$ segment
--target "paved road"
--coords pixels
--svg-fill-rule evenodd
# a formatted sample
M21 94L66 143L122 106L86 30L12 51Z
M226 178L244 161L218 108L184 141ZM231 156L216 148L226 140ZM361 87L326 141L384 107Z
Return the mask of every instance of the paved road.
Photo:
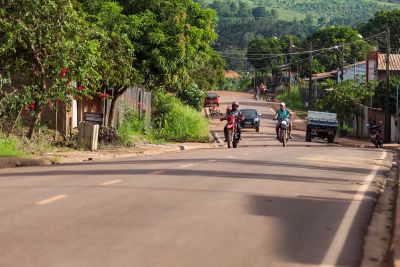
M245 130L243 140L238 149L199 150L120 161L30 168L0 170L0 266L140 266L184 267L287 266L358 266L361 259L363 239L376 195L377 183L381 181L391 161L391 154L380 150L354 149L314 142L309 146L297 132L297 140L282 148L273 137L271 110L264 105L258 105L263 116L261 133ZM253 106L258 104L249 99L241 102ZM215 120L213 127L219 125Z

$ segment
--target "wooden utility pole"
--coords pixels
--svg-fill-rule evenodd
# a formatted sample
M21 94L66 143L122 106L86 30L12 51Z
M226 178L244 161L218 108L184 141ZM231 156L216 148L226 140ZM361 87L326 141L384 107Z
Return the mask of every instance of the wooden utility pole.
M291 90L291 57L293 42L292 44L292 39L290 38L289 46L288 51L288 74L289 72L288 79L288 89L290 93Z
M342 43L341 59L340 72L341 72L340 77L340 82L342 83L344 79L344 44Z
M391 51L390 44L390 28L388 27L386 31L386 45L387 49L386 54L386 80L385 101L385 125L384 130L385 128L384 135L385 143L389 143L391 140L391 125L390 104L390 49Z
M313 57L312 49L313 49L312 43L310 44L309 61L309 80L308 97L308 110L312 110L314 106L313 103L313 81L312 77L313 73L312 69Z

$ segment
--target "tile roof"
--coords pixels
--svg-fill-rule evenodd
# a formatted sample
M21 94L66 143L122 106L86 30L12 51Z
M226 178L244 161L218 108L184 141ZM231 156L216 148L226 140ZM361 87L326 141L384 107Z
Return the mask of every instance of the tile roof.
M400 54L390 54L389 61L390 62L389 67L391 71L400 71ZM379 54L378 57L378 70L386 70L386 54Z
M232 79L241 77L241 76L238 72L231 70L226 70L224 74L225 79L226 78L228 78Z

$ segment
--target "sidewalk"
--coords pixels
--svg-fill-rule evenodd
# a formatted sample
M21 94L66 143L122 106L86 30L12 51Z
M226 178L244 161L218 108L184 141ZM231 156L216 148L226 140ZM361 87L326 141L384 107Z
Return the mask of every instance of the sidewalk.
M354 137L336 137L334 143L344 146L350 147L369 148L375 148L375 145L373 144L368 140L364 140ZM307 127L307 124L305 120L298 118L295 114L295 117L293 121L293 129L297 131L305 132ZM400 148L400 144L390 143L391 144L386 144L385 143L384 148L391 149Z
M218 144L210 143L183 143L181 144L155 145L150 144L142 145L137 145L131 148L113 148L95 151L79 151L77 150L73 151L57 152L47 153L30 158L0 158L0 169L5 168L23 167L32 166L38 166L62 163L73 163L84 162L99 161L146 156L169 153L174 153L185 150L200 149L212 149L219 148Z

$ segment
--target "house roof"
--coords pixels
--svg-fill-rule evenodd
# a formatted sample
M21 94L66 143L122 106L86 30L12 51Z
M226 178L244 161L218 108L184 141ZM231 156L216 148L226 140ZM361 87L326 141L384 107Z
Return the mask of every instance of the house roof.
M389 69L392 71L400 71L400 54L390 54L389 61ZM378 70L382 71L385 70L386 70L386 54L378 54Z
M313 79L323 79L328 78L335 77L335 76L337 72L337 70L334 70L334 71L319 73L313 74Z
M226 70L224 74L225 79L226 78L228 78L232 79L241 77L241 76L238 72L231 70Z
M337 70L334 70L334 71L319 73L313 74L312 79L315 80L321 80L330 78L334 78L336 76L337 72ZM309 78L307 77L302 80L304 81L309 81Z
M360 61L358 62L344 66L344 68L354 68L355 65L356 67L359 66L366 65L366 62L368 61Z

